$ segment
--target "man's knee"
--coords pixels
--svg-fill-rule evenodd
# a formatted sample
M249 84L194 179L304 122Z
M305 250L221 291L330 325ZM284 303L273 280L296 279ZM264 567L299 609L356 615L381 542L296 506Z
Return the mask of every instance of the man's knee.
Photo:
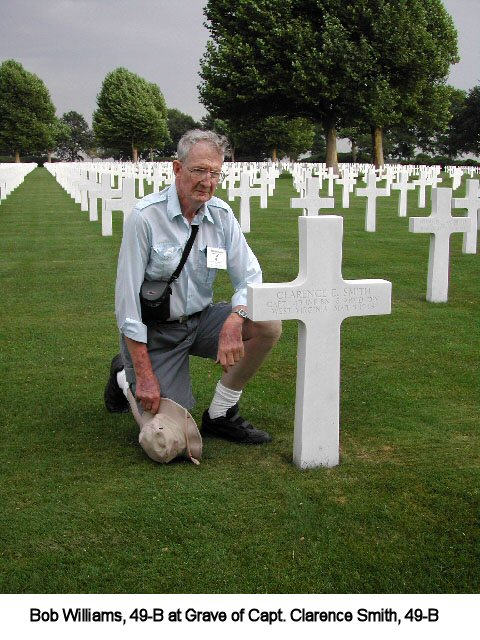
M282 330L282 325L281 321L271 320L273 321L264 321L252 322L254 333L261 341L273 347L277 343L281 336Z

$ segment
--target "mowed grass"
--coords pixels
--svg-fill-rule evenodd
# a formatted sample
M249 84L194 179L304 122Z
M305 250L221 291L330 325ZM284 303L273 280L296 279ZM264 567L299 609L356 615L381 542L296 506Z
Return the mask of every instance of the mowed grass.
M480 458L478 360L479 348L479 256L461 254L461 234L451 236L449 303L435 304L425 302L429 238L408 232L408 219L397 217L397 194L377 200L377 233L364 232L365 198L351 197L351 208L342 211L340 188L336 193L336 208L325 213L344 215L343 278L385 278L393 283L392 315L346 319L342 328L341 409L341 465L301 472L292 463L296 365L297 321L285 321L282 340L243 395L242 410L251 421L273 433L273 443L260 447L245 447L206 438L200 467L181 460L162 467L145 456L138 444L138 429L131 415L110 415L103 406L103 392L112 356L117 352L118 339L113 310L116 263L122 230L121 214L115 214L113 237L102 237L100 222L92 222L44 169L38 168L0 206L1 365L3 388L1 407L1 453L0 590L4 593L467 593L479 592L479 515ZM298 273L298 210L290 209L290 197L296 196L289 175L283 175L266 210L259 209L259 198L252 199L251 232L247 238L262 264L265 282L287 282ZM192 414L199 423L220 373L216 364L193 358L192 373L197 405ZM216 282L215 299L230 299L231 289L223 273ZM409 193L409 215L428 215L429 209L417 210L415 194Z

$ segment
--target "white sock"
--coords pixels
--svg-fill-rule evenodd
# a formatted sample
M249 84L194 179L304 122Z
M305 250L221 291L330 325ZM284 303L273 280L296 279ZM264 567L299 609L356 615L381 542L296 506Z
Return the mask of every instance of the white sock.
M238 391L227 388L222 385L221 381L218 381L216 388L215 393L208 411L211 419L214 419L226 415L227 410L234 406L239 400L242 394L242 390Z
M121 371L117 373L117 382L119 386L122 390L125 396L126 397L127 397L127 393L128 391L129 385L126 379L125 369L122 369Z

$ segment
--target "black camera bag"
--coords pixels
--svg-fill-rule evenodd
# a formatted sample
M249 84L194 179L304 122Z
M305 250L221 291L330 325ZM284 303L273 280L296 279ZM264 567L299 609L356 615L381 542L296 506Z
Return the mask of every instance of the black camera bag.
M187 259L195 239L199 226L197 225L191 225L191 234L183 251L181 259L176 269L168 281L151 281L145 280L142 284L140 292L140 298L142 317L142 322L148 326L153 324L165 322L170 318L170 297L172 293L171 283L177 279Z

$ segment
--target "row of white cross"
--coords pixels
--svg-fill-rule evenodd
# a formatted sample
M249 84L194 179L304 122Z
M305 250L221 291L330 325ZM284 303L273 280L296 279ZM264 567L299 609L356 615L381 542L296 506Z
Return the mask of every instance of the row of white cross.
M119 211L123 213L124 218L131 213L137 201L144 196L144 179L149 184L153 184L154 191L159 191L165 186L172 183L173 177L170 163L152 163L148 164L116 163L45 163L45 167L66 191L80 206L82 211L89 211L89 221L98 221L98 204L100 200L102 235L107 236L112 235L112 211Z
M391 283L381 279L359 280L345 280L342 275L343 218L339 216L318 215L322 208L332 208L330 204L319 202L320 176L309 176L305 181L304 198L292 199L292 206L304 209L307 214L299 217L299 274L293 282L248 285L248 316L256 321L275 319L297 320L299 328L293 460L299 468L330 467L339 464L340 348L340 326L345 317L387 314L391 311ZM445 263L448 284L448 247L450 234L456 231L469 232L472 224L470 211L475 211L475 222L479 211L478 180L468 180L466 199L453 199L454 206L466 208L469 213L467 217L451 217L452 189L438 187L432 189L432 211L430 217L410 218L410 231L429 233L432 239L430 256L431 272L444 270ZM256 187L252 183L258 176L246 173L244 178L241 173L239 192L235 186L229 187L229 197L250 197L261 193L251 193L252 189L265 190L265 186ZM379 196L375 172L369 171L364 191L357 189L357 195L367 196L367 203ZM432 286L427 295L433 301L441 301L444 294ZM346 169L342 176L344 189L350 190L352 181ZM400 190L409 181L401 176L397 181ZM57 167L57 180L63 172Z
M8 197L7 196L23 182L26 175L32 171L37 167L37 163L0 163L0 202Z
M449 253L450 235L456 232L463 233L463 253L476 253L478 221L480 214L479 180L467 178L466 197L452 198L453 188L437 187L442 180L438 168L389 166L378 172L370 165L340 165L341 178L322 165L295 165L288 167L294 175L294 183L304 196L290 199L290 207L302 209L307 217L317 216L325 209L334 209L335 203L334 195L325 197L320 194L323 180L328 180L329 193L335 181L343 187L342 208L348 208L350 204L349 196L355 185L361 171L365 171L364 180L367 186L355 188L355 196L366 197L365 230L373 233L376 229L376 198L390 196L392 190L399 191L398 216L407 217L407 192L419 187L419 204L425 205L425 187L432 187L432 211L429 217L412 218L409 222L409 230L414 233L429 233L431 237L427 286L427 300L431 302L445 302L448 298ZM171 183L174 178L170 163L54 163L46 166L84 211L88 211L91 222L98 220L97 200L101 200L102 235L112 235L112 211L121 211L125 217L129 215L138 200L144 193L144 180L153 184L155 190ZM280 172L276 165L226 163L224 184L230 201L240 197L240 210L239 221L243 232L250 233L250 197L260 197L260 208L266 208L268 195L272 195ZM466 217L452 216L452 207L466 210ZM450 168L449 175L461 176L463 168ZM409 182L408 177L417 174L419 179ZM379 180L384 180L386 186L378 187Z

